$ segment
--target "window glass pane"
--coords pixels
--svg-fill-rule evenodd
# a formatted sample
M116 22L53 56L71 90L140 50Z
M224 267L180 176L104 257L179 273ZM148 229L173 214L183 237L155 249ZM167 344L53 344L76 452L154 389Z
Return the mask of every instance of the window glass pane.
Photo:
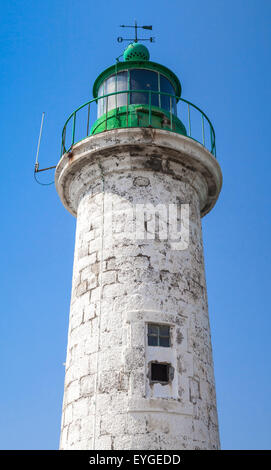
M99 99L98 102L98 109L97 114L98 118L104 114L104 99ZM99 88L98 92L98 96L102 96L104 95L103 90L103 83Z
M125 72L119 72L117 75L117 91L123 91L128 89L128 78L127 80L128 75L127 71L123 71ZM127 93L122 93L117 95L117 105L118 107L127 105Z
M158 346L158 336L148 336L148 345L151 346Z
M151 334L158 335L158 327L157 325L149 324L148 327L148 334Z
M170 103L170 98L169 96L161 95L161 107L166 110L170 111L170 106L171 104L171 109L174 114L176 114L176 102L175 98L171 98L171 102ZM173 87L169 80L167 78L160 74L160 90L161 92L170 93L170 94L175 96L175 92Z
M159 332L160 336L169 336L169 327L167 326L160 326L159 328Z
M141 69L130 70L130 90L145 90L158 91L158 76L157 72ZM149 93L131 93L131 104L149 104ZM159 106L158 94L152 94L151 104L155 106Z
M164 347L170 347L170 344L169 337L159 337L159 346Z
M114 75L110 77L105 81L105 94L114 93L115 93L116 87L116 82L115 75ZM108 102L108 106L107 110L109 111L112 109L116 107L115 104L115 95L114 95L107 97ZM106 110L105 111L106 113Z

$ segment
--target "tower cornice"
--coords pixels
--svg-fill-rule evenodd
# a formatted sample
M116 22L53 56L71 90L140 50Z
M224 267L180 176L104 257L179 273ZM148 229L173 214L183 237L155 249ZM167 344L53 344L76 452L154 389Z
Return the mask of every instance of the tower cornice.
M189 183L195 185L200 201L201 216L206 215L214 206L218 198L222 185L222 175L219 163L209 151L199 143L185 136L160 129L129 128L122 128L91 136L74 145L71 151L64 154L56 167L55 179L56 189L63 204L69 212L76 216L78 204L82 196L93 187L93 182L100 178L101 170L99 165L103 159L102 169L104 175L125 170L135 170L154 171L164 173L169 173L178 179L185 179L184 173L180 169L180 164L190 172ZM119 162L114 162L114 155L121 156L122 154L128 156L123 163L125 168L120 166Z

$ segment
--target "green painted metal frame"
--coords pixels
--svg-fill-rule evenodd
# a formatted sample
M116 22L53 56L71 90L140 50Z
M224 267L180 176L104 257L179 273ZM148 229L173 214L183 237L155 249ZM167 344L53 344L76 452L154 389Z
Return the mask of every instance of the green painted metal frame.
M174 98L177 102L186 104L188 113L188 134L186 136L200 143L216 157L215 131L211 122L205 113L198 107L187 100L165 92L146 90L124 90L97 97L83 104L74 111L65 122L62 133L61 152L61 156L72 149L70 148L75 144L88 137L89 137L89 129L90 107L92 103L97 103L99 99L104 99L110 96L126 93L127 94L126 115L127 115L126 126L120 125L119 128L128 127L134 127L136 126L129 126L129 119L130 93L148 93L148 99L148 110L148 126L137 125L136 127L152 127L152 114L153 108L151 103L151 99L153 94L168 96L170 97L170 110L169 112L161 108L161 112L170 113L170 128L168 130L176 133L175 129L173 129L173 120L176 115L172 111L172 101ZM77 113L87 106L87 135L82 139L75 141L76 121L76 117ZM191 107L201 114L202 126L202 142L192 136L191 114L190 109ZM66 150L66 135L67 125L72 119L72 133L71 144ZM209 125L210 133L210 148L206 147L205 142L205 134L204 117ZM107 132L108 108L108 100L106 99L106 113L102 116L105 116L105 130L102 132ZM116 108L116 117L118 112L118 108ZM113 127L118 129L118 126ZM95 123L97 119L93 122Z

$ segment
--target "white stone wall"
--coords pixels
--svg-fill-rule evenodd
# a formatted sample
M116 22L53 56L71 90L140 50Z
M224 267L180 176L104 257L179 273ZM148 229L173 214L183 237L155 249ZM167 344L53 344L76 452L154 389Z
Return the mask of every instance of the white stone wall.
M202 176L170 156L164 149L156 148L154 152L145 146L130 148L119 146L116 153L104 155L98 153L86 163L74 170L69 180L69 198L78 200L76 239L68 340L60 449L219 449L219 440L212 356L204 266L200 211L206 184ZM127 218L124 209L145 203L158 204L189 204L189 244L187 250L173 250L168 240L142 240L120 239L115 235L127 229ZM148 376L148 365L151 360L171 362L175 375L169 385L151 385ZM170 348L152 347L147 346L147 323L166 324L170 326L172 344ZM108 227L111 206L113 210L112 224L113 238Z

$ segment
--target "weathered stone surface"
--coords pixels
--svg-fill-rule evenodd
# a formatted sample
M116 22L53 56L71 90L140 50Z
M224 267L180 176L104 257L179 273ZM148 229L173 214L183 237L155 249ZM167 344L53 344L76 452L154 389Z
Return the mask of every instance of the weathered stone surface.
M219 440L204 264L201 225L201 216L211 208L218 196L221 184L221 175L218 164L208 152L190 139L163 131L130 129L110 131L90 138L75 146L70 161L66 155L59 164L56 173L56 185L64 205L77 216L77 223L73 276L60 449L219 449ZM189 204L189 244L185 250L173 250L168 239L150 238L138 239L122 234L132 227L126 214L136 205L149 203L154 205ZM171 348L147 347L147 323L164 324L170 326ZM173 370L172 380L168 385L151 384L148 375L149 363L154 360L171 363ZM111 219L113 233L107 230Z

